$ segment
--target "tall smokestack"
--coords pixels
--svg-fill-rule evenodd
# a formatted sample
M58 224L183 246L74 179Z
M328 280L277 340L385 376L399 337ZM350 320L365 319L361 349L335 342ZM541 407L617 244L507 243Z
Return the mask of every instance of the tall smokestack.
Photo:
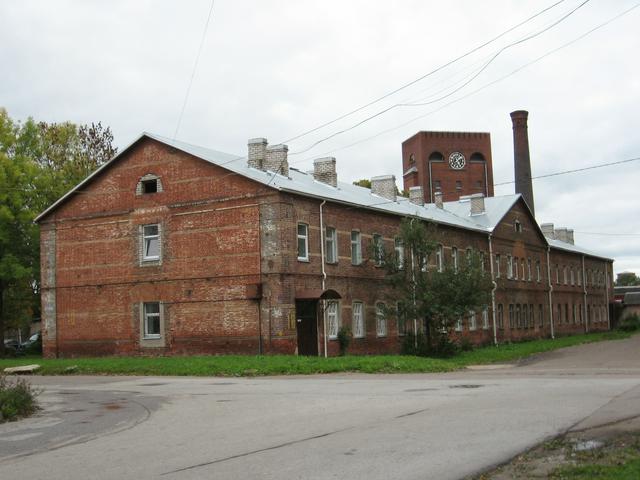
M532 185L527 123L528 116L528 112L523 110L520 110L510 113L513 125L514 155L515 191L521 194L535 217L535 213L533 191Z

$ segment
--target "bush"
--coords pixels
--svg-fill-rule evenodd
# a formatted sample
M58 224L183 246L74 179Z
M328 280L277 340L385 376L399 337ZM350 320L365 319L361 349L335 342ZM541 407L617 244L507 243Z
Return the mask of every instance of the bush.
M474 345L470 339L466 337L462 337L459 343L459 350L463 352L471 351L474 349Z
M349 328L344 326L339 329L337 338L339 343L340 355L343 356L345 355L349 345L351 341L352 336L351 332Z
M406 355L422 356L424 357L429 356L429 348L427 343L426 338L422 333L418 333L417 337L410 331L404 338L402 343L402 347L401 354Z
M450 340L446 334L437 334L435 343L431 346L427 343L426 336L420 333L417 336L417 343L416 336L409 332L405 337L402 346L402 354L407 355L413 355L425 357L447 358L453 356L458 353L459 349L457 344Z
M632 332L640 330L640 316L634 314L622 320L618 325L618 329L625 332Z
M30 415L37 409L36 397L38 392L34 391L29 383L25 379L17 378L14 383L5 376L0 374L0 423L14 420L18 418Z

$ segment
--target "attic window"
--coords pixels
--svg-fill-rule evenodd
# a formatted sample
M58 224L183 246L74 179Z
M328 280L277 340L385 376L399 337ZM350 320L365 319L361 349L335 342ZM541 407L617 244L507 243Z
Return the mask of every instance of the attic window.
M517 219L514 224L514 228L517 233L521 233L522 231L522 226L521 224Z
M145 180L141 182L142 184L142 193L144 194L157 193L158 189L158 179L151 179L149 180Z
M414 164L415 163L415 159L414 154L410 154L409 158L409 162L410 164Z
M144 195L149 194L158 193L163 191L163 187L161 179L156 174L148 173L140 178L136 186L136 195Z

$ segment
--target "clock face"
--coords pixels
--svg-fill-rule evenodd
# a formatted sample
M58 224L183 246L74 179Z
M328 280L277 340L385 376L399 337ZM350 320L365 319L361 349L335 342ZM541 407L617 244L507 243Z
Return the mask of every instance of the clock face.
M466 162L465 158L463 154L459 152L453 152L449 157L449 164L452 169L459 170L465 167Z

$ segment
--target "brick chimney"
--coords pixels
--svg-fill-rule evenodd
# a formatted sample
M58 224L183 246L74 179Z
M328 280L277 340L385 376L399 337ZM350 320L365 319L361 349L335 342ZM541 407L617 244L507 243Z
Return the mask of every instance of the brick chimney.
M266 147L265 158L263 162L263 170L271 171L287 177L289 173L288 161L287 157L288 151L288 145L278 144L280 145L275 145Z
M422 206L424 205L424 196L422 186L414 186L409 188L409 199L411 203Z
M396 202L396 190L395 175L384 175L371 178L371 193Z
M485 207L484 194L480 193L476 193L478 194L473 194L469 196L470 200L470 215L480 215L485 213Z
M533 192L531 174L531 169L529 149L527 120L529 112L522 110L511 112L513 128L514 156L515 192L521 194L535 218L535 213Z
M441 191L435 191L433 195L434 197L434 202L437 208L442 209L443 209L443 195Z
M553 239L555 239L555 235L554 224L552 223L544 223L540 225L541 230L544 236Z
M314 167L313 176L315 180L332 186L337 188L336 158L332 157L327 157L314 160Z
M268 143L266 138L253 138L248 140L248 166L258 169L263 169L263 164L265 157L267 145Z
M555 238L565 243L574 244L574 230L564 227L555 229Z

